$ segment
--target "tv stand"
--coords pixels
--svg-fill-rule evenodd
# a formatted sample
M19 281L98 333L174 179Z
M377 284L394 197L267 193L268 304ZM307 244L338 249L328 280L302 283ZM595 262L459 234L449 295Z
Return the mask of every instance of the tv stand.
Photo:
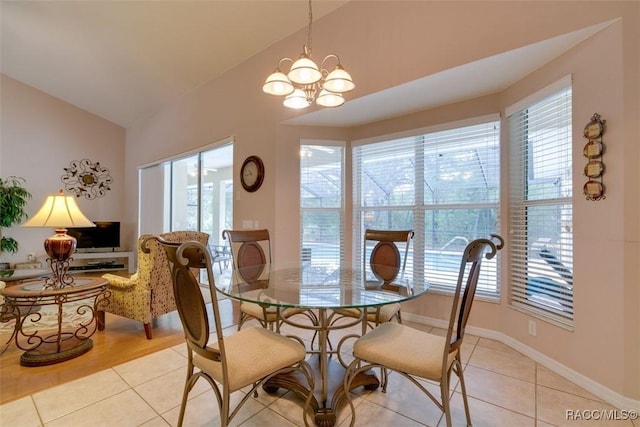
M130 251L115 251L114 250L99 252L75 252L72 256L73 260L69 269L71 273L99 272L100 271L118 271L125 270L129 273L135 273L135 267L134 252Z

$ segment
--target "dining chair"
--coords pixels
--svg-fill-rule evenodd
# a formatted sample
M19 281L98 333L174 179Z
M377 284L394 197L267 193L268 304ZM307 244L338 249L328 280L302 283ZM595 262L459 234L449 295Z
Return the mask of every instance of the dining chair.
M227 426L249 398L257 393L257 388L274 376L280 374L301 374L309 386L308 390L314 390L314 376L312 368L306 361L306 348L300 343L270 330L260 327L247 328L225 337L223 333L214 275L212 271L212 258L206 246L198 242L173 243L156 238L166 252L171 268L174 298L184 331L187 348L187 372L178 421L178 427L183 425L188 395L200 378L204 378L211 386L216 396L220 413L220 426ZM205 269L211 298L213 325L215 329L215 338L211 339L209 316L199 282L193 272L194 268ZM300 390L296 392L304 399L303 416L305 426L309 425L308 411L313 393ZM231 394L248 386L251 387L237 404L231 405Z
M386 392L388 380L388 370L395 371L408 379L425 394L444 412L447 426L451 426L450 392L451 374L455 373L459 378L466 416L467 425L471 427L471 422L464 379L460 350L465 333L466 326L475 294L483 258L490 259L505 245L502 237L492 234L492 240L483 238L474 240L467 245L462 256L446 335L442 336L418 330L402 324L391 322L382 324L355 341L352 352L354 359L347 368L344 378L344 390L350 390L351 384L357 374L375 367L381 368L381 391ZM440 384L440 399L433 395L417 378L427 379ZM355 409L349 392L345 394L351 409L351 427L355 422Z
M404 287L392 284L396 279L404 275L409 247L414 234L413 230L376 230L368 229L364 232L362 256L363 277L374 279L381 284L380 289L389 291L402 292ZM398 322L402 324L400 303L394 303L375 308L368 308L366 316L368 325L373 328L381 323L390 321L396 318ZM359 318L361 314L360 309L354 308L334 310L335 315L332 319L333 324L343 317L352 317Z
M233 230L227 229L222 232L223 239L228 239L230 243L233 268L245 282L250 283L259 280L269 273L271 266L271 243L269 231L265 229L245 230ZM279 331L282 321L278 316L278 308L273 306L263 306L255 303L244 302L240 303L240 318L238 324L239 331L246 321L252 318L256 319L263 327L273 330ZM305 315L315 326L319 323L314 311L296 308L287 308L280 311L279 316L285 319L298 314Z

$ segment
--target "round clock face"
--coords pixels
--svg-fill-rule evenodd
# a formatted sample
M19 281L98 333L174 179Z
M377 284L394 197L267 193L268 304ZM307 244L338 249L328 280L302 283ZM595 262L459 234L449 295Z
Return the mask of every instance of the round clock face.
M262 160L256 156L249 156L243 163L240 173L241 184L246 191L253 192L261 187L264 177L264 166Z

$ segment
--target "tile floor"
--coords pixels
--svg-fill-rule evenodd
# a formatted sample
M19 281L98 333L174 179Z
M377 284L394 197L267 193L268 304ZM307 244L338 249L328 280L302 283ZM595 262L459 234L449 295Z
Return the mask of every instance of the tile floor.
M185 373L185 346L179 345L41 392L0 406L0 426L22 427L41 426L51 427L64 426L118 427L131 426L176 426ZM567 420L567 411L572 410L585 415L621 415L610 405L512 349L498 342L467 335L462 349L466 365L465 372L473 425L479 427L619 426L640 427L640 421L620 420ZM433 427L446 425L441 413L426 396L418 393L413 385L398 375L392 374L387 392L355 390L356 426L391 426L396 427L429 426ZM233 421L233 427L303 426L300 400L291 393L280 391L273 396L261 391L257 398L251 398ZM214 395L205 381L199 381L191 392L184 426L219 426L218 410ZM455 383L453 401L453 425L458 426L465 424L459 385ZM350 410L344 406L339 412L338 427L349 426ZM416 328L430 330L427 326L412 324ZM224 329L227 334L235 332L235 327ZM350 349L348 344L343 350L348 354ZM302 336L308 341L311 336Z

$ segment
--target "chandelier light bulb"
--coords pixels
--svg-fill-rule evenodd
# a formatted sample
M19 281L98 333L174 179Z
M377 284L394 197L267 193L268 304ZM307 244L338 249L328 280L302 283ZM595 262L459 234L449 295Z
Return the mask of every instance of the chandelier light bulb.
M337 93L344 93L353 90L355 86L349 73L344 70L342 66L339 63L334 70L326 77L323 84L323 88L329 91Z
M294 83L302 85L308 85L316 83L322 78L322 74L319 69L316 63L303 53L299 59L293 63L287 77Z
M328 91L323 89L318 96L316 103L317 104L324 107L337 107L342 105L345 101L344 97L340 93L336 93Z
M308 107L311 103L307 98L305 92L301 89L295 89L294 92L287 96L286 97L283 103L285 107L293 109L303 109Z
M279 70L277 70L269 76L266 80L263 86L263 91L268 94L280 96L290 95L295 89L289 80L286 75Z

